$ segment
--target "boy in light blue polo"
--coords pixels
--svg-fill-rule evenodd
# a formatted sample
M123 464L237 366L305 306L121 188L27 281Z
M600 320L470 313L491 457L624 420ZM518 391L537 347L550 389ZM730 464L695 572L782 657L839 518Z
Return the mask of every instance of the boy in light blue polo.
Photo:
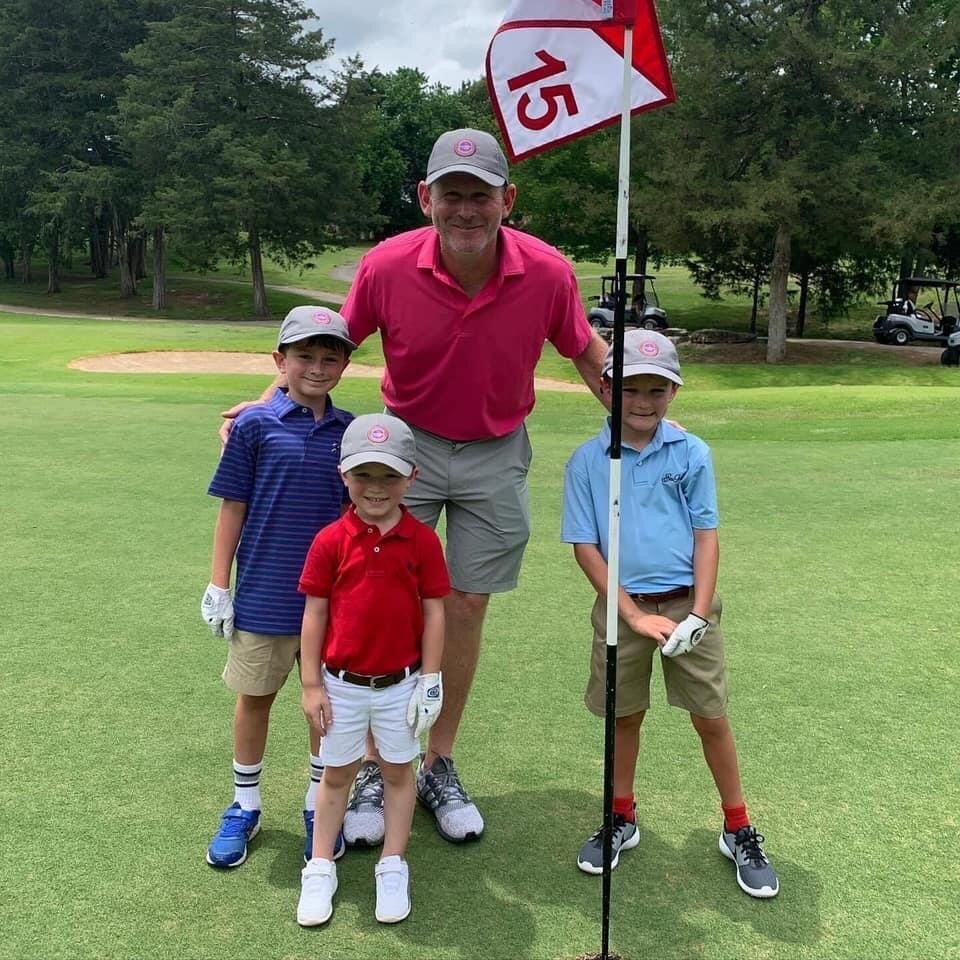
M676 348L669 339L653 331L631 330L625 334L622 403L621 524L617 692L614 755L614 829L612 866L617 866L620 851L635 848L640 840L633 792L641 725L650 702L649 689L654 653L660 650L668 703L688 711L720 796L723 820L718 849L736 864L737 883L748 894L762 899L778 895L779 880L763 849L764 838L751 825L742 793L735 742L726 714L727 696L719 598L715 592L719 559L717 498L710 449L701 439L664 421L664 416L682 381ZM585 694L585 706L598 717L605 714L606 612L611 427L606 422L600 434L576 449L566 468L561 540L574 545L574 557L598 594L591 616L594 634L591 674ZM602 873L602 828L583 843L577 867L590 874ZM603 367L605 397L611 397L612 348Z

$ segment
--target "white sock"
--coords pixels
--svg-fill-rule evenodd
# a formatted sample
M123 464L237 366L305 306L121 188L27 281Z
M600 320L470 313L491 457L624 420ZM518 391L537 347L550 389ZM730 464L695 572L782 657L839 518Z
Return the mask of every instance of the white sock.
M310 754L310 783L305 797L304 808L307 811L315 811L317 791L322 777L324 767L321 756Z
M233 766L235 788L234 801L240 804L241 809L250 811L261 809L260 781L263 765L262 761L248 765L242 764L234 759Z

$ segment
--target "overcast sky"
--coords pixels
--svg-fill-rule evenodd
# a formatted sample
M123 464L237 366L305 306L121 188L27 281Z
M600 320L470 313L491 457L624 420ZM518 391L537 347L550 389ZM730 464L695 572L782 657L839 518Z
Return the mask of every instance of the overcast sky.
M358 53L369 70L378 65L383 72L391 72L401 66L418 67L432 80L456 89L463 80L472 80L482 77L487 46L510 4L508 0L355 0L308 0L309 5L315 12L325 38L335 40L334 54L328 65L337 64L342 57Z

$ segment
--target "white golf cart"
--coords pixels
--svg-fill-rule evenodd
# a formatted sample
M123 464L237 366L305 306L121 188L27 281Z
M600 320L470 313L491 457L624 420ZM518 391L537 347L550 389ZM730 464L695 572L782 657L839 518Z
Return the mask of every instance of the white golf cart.
M625 278L627 285L637 283L640 291L628 304L624 322L626 327L660 330L666 329L668 325L666 311L660 306L654 283L656 277L645 274L627 274ZM613 328L614 322L615 299L614 295L616 276L601 276L601 295L587 298L599 302L589 310L588 320L599 333Z
M960 282L929 278L910 277L902 279L895 286L890 300L880 302L886 309L886 313L877 316L873 325L873 333L877 342L904 346L913 341L942 344L946 347L945 356L955 347L960 347L960 336L956 336L960 328ZM941 358L946 365L949 361L945 358Z

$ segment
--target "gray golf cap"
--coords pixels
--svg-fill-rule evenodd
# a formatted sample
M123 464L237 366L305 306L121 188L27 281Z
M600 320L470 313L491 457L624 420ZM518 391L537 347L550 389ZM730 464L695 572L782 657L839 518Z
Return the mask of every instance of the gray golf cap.
M468 128L462 128L443 133L435 142L429 158L425 182L428 186L444 175L455 173L463 173L475 176L490 186L501 187L508 182L508 167L506 158L497 140L490 133Z
M302 305L294 308L288 312L281 325L278 338L278 347L295 343L316 336L329 336L340 340L352 350L356 348L356 344L350 339L346 320L341 314L324 306Z
M413 472L416 461L416 447L413 433L404 421L389 414L379 413L359 416L350 423L342 437L340 467L344 473L366 463L380 463L392 468L405 477L409 477Z
M659 333L643 329L633 329L625 332L624 343L623 377L641 374L650 374L662 376L679 385L684 385L680 373L680 365L676 347L670 339ZM602 370L603 376L612 377L613 351L612 345L606 355Z

